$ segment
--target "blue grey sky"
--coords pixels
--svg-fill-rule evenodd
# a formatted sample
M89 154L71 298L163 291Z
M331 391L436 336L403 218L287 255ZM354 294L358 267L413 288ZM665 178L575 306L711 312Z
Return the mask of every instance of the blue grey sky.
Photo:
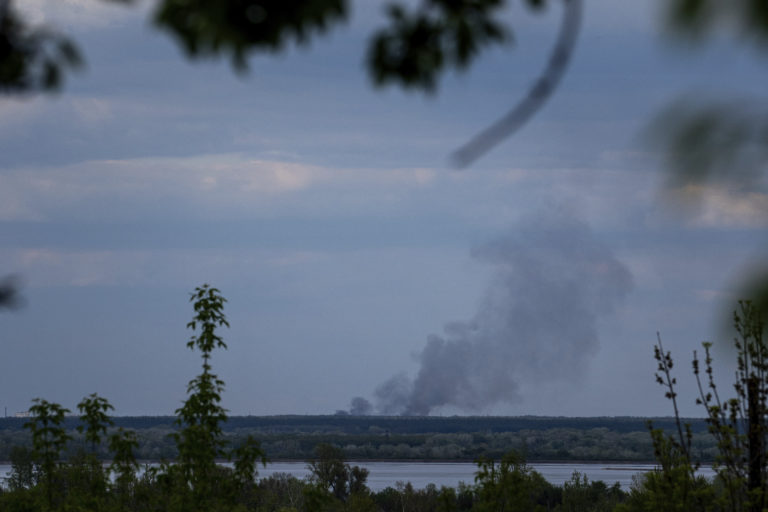
M767 196L711 188L697 211L681 211L661 196L664 172L658 150L646 143L648 127L664 107L681 98L761 97L767 77L764 58L724 37L695 48L673 40L660 28L658 3L586 0L584 26L571 66L555 95L522 130L464 171L450 167L449 154L518 101L546 63L560 15L558 8L534 16L515 3L508 14L516 44L485 54L467 73L446 75L434 97L372 87L362 66L367 36L384 21L379 2L356 1L350 21L309 46L251 59L251 72L240 77L221 61L188 62L172 39L147 25L150 4L129 8L84 0L23 0L28 16L74 34L88 62L54 97L0 98L0 273L21 275L26 307L1 314L0 404L10 413L25 410L35 396L71 407L92 391L109 398L120 415L171 414L183 401L187 381L198 372L198 356L186 349L189 292L202 283L213 283L228 299L228 351L214 354L214 369L227 384L224 402L232 414L332 413L360 395L376 405L386 382L401 386L415 411L417 390L431 399L430 414L665 415L672 412L653 376L652 347L658 330L679 361L683 413L697 414L688 362L701 340L724 338L718 322L738 299L735 282L765 254Z

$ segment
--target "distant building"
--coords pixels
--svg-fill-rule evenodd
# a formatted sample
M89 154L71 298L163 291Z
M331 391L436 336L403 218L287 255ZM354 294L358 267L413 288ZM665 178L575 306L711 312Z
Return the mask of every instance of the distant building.
M16 412L13 416L17 418L23 418L30 417L31 415L29 411L24 411L20 412Z

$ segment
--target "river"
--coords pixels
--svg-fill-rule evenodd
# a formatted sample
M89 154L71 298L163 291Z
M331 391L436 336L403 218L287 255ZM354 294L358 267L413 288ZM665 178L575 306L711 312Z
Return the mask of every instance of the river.
M474 475L477 470L477 465L473 463L417 462L366 462L350 462L350 464L360 466L369 470L368 485L371 490L380 491L399 482L409 482L416 488L423 488L430 483L440 486L456 487L459 482L474 483ZM543 475L546 480L555 485L560 485L569 480L575 471L587 476L590 481L602 480L609 485L619 482L623 490L629 490L634 475L651 470L654 466L650 464L596 463L533 463L528 465ZM306 478L310 473L305 462L275 462L259 468L259 477L267 477L276 473L288 473L300 479ZM4 479L12 467L0 463L0 478ZM714 474L710 466L703 466L699 473L710 478Z

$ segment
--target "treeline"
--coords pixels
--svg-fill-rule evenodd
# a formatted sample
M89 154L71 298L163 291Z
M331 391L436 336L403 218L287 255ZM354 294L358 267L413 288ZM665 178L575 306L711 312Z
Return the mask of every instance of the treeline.
M308 460L313 457L315 447L322 443L342 447L347 458L354 460L407 460L474 461L481 457L498 460L507 452L514 450L530 461L621 461L644 462L655 460L654 447L648 429L625 432L613 430L603 427L586 429L562 428L500 432L412 433L369 432L362 434L350 434L342 432L315 432L267 433L245 427L223 431L223 437L236 446L250 435L259 439L263 451L269 460ZM139 460L175 460L178 454L173 436L177 429L171 424L167 423L135 430L138 445L134 451ZM14 446L31 446L31 437L27 431L14 429L0 430L0 460L8 461ZM698 459L707 462L713 460L717 452L715 440L707 432L693 433L692 447ZM85 447L85 439L75 429L75 425L69 425L71 440L66 455L72 455ZM103 447L95 454L102 460L108 460L111 454ZM114 428L124 428L120 418L116 418Z
M236 444L250 435L258 438L267 457L273 460L309 460L316 445L324 443L343 447L346 456L355 460L409 460L474 461L480 457L499 459L511 449L523 454L529 461L619 461L644 462L654 460L655 454L647 425L650 420L656 428L672 433L676 427L674 418L607 417L585 418L543 417L415 417L351 416L332 415L321 416L249 416L229 417L221 426L224 436ZM114 427L136 431L138 443L136 455L141 460L174 460L177 455L173 434L179 429L174 417L113 417ZM23 418L0 418L0 460L8 462L13 445L29 446L32 440L23 427L27 420ZM717 453L715 440L707 432L706 421L699 419L688 419L693 436L693 449L699 459L706 462L712 461ZM75 417L65 417L63 424L73 438L71 453L82 447L82 440L76 431L79 420ZM103 448L97 455L104 460L109 459L109 453Z
M601 428L620 433L647 431L647 421L652 421L655 427L670 431L676 428L675 418L671 417L650 418L642 417L609 417L483 416L422 417L406 416L356 416L335 414L331 415L230 416L222 424L223 431L234 431L245 429L260 434L292 433L301 434L335 433L354 434L376 434L380 433L401 434L474 433L502 433L529 430L576 429L583 430ZM134 430L175 428L176 416L119 416L112 418L116 426ZM27 419L14 417L0 418L0 431L13 430L22 430ZM683 418L695 433L707 431L706 420L699 418ZM80 420L72 416L64 419L65 428L74 429Z

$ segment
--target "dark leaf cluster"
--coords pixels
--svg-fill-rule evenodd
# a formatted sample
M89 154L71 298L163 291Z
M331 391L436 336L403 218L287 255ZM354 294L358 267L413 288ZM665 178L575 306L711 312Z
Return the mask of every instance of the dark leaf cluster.
M416 87L431 91L435 89L438 76L447 68L464 69L484 46L509 40L509 30L494 16L506 3L502 0L424 0L418 8L412 9L397 3L388 6L389 26L374 34L368 55L369 70L375 83L379 85L391 82L398 82L406 87Z
M761 44L768 44L768 3L762 0L670 0L667 5L669 19L674 28L682 30L694 36L699 36L716 28L724 28L741 30L743 36L753 38Z
M83 64L75 44L68 38L43 27L29 27L16 11L9 0L0 0L0 92L11 93L20 93L55 90L60 86L64 72L77 69Z
M161 2L155 15L155 23L178 39L190 57L210 57L229 56L235 68L241 71L247 69L247 59L250 54L259 51L279 52L289 41L307 43L312 35L323 33L332 26L346 19L348 12L347 2L343 0L225 0L213 2L205 0L166 0Z

